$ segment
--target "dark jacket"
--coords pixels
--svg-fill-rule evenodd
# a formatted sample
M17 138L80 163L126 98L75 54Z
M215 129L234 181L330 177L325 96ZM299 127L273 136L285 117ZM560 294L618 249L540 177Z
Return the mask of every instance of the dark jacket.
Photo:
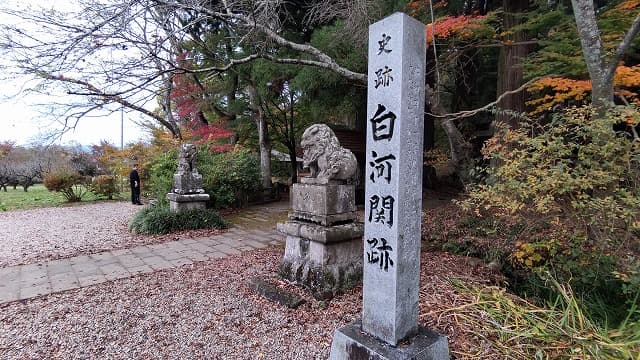
M135 187L136 181L138 186L140 185L140 179L137 170L132 170L129 175L130 181L130 185L131 187Z

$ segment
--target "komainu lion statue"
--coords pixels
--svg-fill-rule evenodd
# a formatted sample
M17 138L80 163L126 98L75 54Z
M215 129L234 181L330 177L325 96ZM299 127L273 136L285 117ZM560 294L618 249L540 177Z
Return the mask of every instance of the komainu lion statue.
M180 149L178 164L178 173L182 174L189 173L198 174L197 167L197 150L195 144L183 144Z
M314 124L305 130L302 136L301 145L304 151L303 158L303 167L310 169L311 173L308 178L316 178L313 182L325 184L332 180L343 181L349 183L354 180L357 169L357 161L354 155L351 151L340 146L339 142L333 131L327 125L321 124Z

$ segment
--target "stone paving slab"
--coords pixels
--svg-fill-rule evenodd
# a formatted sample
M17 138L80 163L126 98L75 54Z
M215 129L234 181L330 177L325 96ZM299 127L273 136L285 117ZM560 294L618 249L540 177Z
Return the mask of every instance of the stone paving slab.
M59 292L79 288L80 284L75 274L71 273L65 273L67 274L51 276L50 281L52 292Z
M0 268L0 304L61 292L111 281L178 267L193 264L194 262L220 258L270 246L282 246L285 237L275 230L275 224L261 223L266 219L259 210L253 216L251 212L236 219L236 223L227 232L209 237L192 238L158 244L144 245L129 249L121 249L32 264Z
M19 294L20 300L26 299L39 296L46 295L51 293L51 285L47 283L34 286L24 286L20 288Z

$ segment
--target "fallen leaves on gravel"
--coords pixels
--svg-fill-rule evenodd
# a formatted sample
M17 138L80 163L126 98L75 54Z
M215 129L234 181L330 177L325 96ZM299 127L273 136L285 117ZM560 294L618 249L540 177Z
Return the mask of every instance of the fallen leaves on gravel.
M99 358L122 359L135 358L156 359L179 358L237 359L327 359L334 329L351 323L361 316L361 287L357 287L328 302L317 301L305 290L281 280L276 273L284 249L272 248L247 252L240 255L182 266L178 268L106 283L31 300L0 305L0 358ZM420 323L448 336L453 358L465 358L455 355L477 350L478 340L473 338L473 329L451 321L445 310L469 302L467 295L458 293L450 280L455 279L471 285L487 284L491 275L489 269L467 266L461 257L446 254L423 253L420 296ZM306 299L305 303L293 310L267 300L253 293L244 281L251 277L257 277Z

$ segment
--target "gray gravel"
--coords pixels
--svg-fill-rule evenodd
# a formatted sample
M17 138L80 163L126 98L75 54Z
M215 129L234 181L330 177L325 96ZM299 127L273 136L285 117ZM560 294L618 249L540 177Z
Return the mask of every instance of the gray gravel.
M213 261L204 262L133 278L120 280L27 301L0 305L0 359L278 359L324 359L328 357L334 328L353 322L360 312L360 290L356 289L332 301L329 305L314 300L298 288L281 282L275 274L282 255L282 248L271 248ZM294 310L268 301L252 293L245 282L252 277L258 277L303 296L307 302Z
M176 268L31 299L0 305L0 359L302 359L324 359L328 357L333 333L336 328L354 322L361 314L361 288L357 287L327 303L316 301L302 289L283 282L276 274L284 249L280 246L262 250L246 251L239 255L196 263ZM138 237L130 235L126 229L128 220L138 208L125 203L100 203L90 205L0 213L0 264L16 264L155 242L163 242L195 235L191 232L160 237ZM485 267L470 267L454 255L422 252L422 276L420 294L420 323L448 336L453 357L463 359L477 350L473 325L459 324L446 308L460 306L475 299L459 293L448 279L454 278L470 284L483 285L492 277ZM294 311L252 293L246 281L256 277L304 298L306 302Z
M129 220L143 206L136 206L126 202L105 201L87 204L61 207L32 209L16 211L0 212L0 268L10 266L35 263L43 261L97 253L104 251L127 248L143 245L159 243L186 238L212 235L221 231L217 230L199 230L159 236L148 236L133 234L128 231Z
M351 322L360 314L360 290L356 289L328 304L316 301L301 289L281 281L276 274L284 250L280 247L248 252L239 255L115 281L33 299L0 305L0 359L327 359L334 329ZM57 208L47 208L0 213L0 267L28 263L150 243L167 241L194 234L177 234L161 237L144 237L128 234L127 225L129 220L139 208L123 202L103 202L94 204ZM246 282L254 276L295 293L307 301L294 311L253 294Z
M48 259L74 256L84 253L93 253L122 247L134 244L139 237L129 234L127 229L129 220L133 215L140 208L125 202L100 202L87 205L32 209L16 211L0 212L0 267L32 263Z

